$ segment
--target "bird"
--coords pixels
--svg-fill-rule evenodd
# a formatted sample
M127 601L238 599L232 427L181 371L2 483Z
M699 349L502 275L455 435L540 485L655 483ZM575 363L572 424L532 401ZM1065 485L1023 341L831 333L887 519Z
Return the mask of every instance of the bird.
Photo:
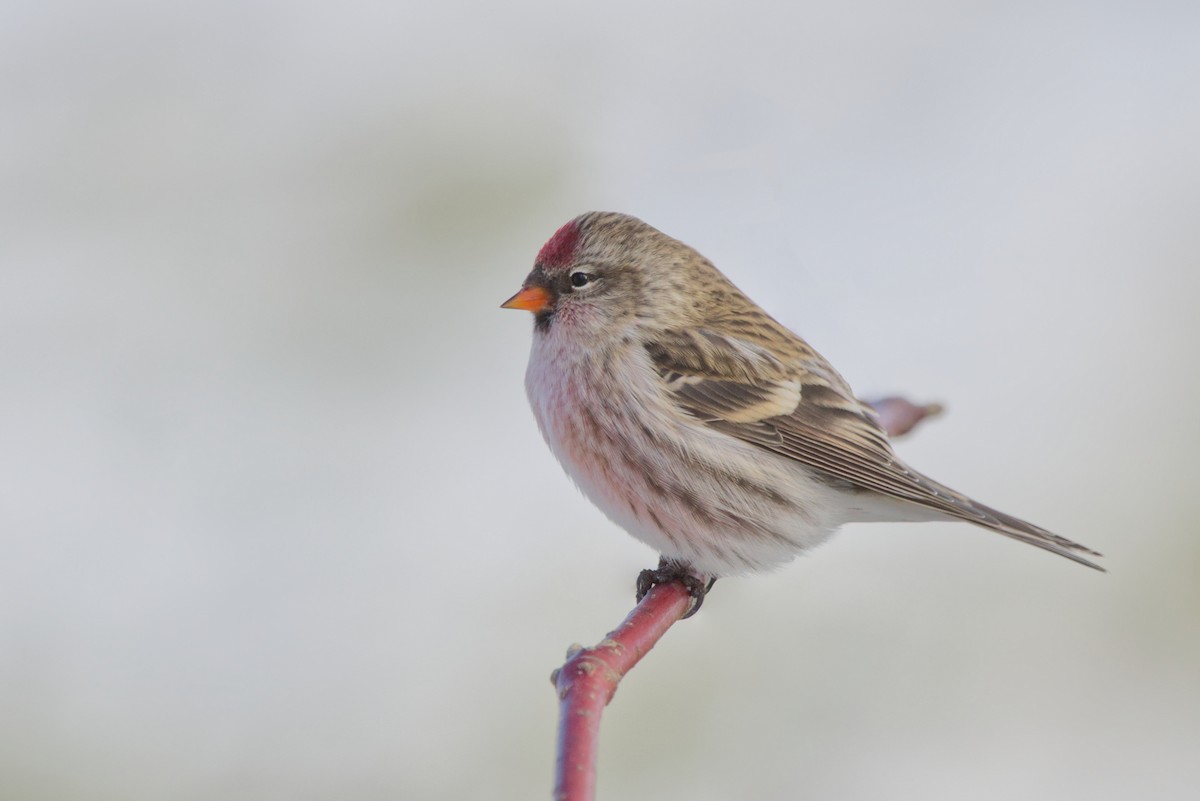
M501 306L533 313L533 337L525 379L526 393L542 437L575 484L609 519L660 554L659 565L637 577L638 601L656 584L678 580L690 591L694 615L717 578L773 570L824 541L842 525L851 522L965 521L1103 571L1086 557L1101 553L976 501L916 471L897 457L874 411L815 349L764 311L699 252L633 216L614 212L587 212L562 225L541 248L519 291Z

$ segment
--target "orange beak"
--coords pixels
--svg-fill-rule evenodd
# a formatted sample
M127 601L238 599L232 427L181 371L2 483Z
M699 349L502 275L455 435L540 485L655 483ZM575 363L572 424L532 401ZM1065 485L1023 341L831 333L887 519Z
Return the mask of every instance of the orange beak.
M552 303L551 294L544 288L535 285L524 287L517 293L502 304L500 308L525 310L536 314L548 310Z

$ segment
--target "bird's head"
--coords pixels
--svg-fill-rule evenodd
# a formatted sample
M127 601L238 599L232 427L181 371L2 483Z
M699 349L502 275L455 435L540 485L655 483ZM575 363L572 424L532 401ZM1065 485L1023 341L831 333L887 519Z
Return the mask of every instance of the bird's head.
M536 328L543 333L555 327L602 340L623 335L631 326L667 326L686 316L690 306L688 286L717 272L694 250L632 216L607 212L590 212L575 218L560 228L542 247L520 291L501 306L507 308L528 310L535 315Z

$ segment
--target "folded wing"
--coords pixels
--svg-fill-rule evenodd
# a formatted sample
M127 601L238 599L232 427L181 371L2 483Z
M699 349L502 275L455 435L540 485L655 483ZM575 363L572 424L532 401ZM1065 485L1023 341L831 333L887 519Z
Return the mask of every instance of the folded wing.
M1067 539L976 502L907 467L896 456L872 409L853 395L848 385L816 352L794 336L788 343L789 354L782 357L754 339L713 328L662 332L645 347L679 409L719 431L797 461L850 491L869 491L918 505L989 528L1099 570L1098 566L1078 554L1098 554Z

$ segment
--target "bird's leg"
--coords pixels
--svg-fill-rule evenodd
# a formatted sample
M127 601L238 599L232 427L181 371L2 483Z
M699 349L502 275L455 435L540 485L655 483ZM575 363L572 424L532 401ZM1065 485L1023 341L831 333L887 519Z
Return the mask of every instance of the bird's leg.
M658 568L642 570L638 577L636 599L639 603L655 585L678 581L686 588L693 600L692 608L680 619L687 619L699 611L705 597L715 583L717 578L698 573L688 564L660 557Z

